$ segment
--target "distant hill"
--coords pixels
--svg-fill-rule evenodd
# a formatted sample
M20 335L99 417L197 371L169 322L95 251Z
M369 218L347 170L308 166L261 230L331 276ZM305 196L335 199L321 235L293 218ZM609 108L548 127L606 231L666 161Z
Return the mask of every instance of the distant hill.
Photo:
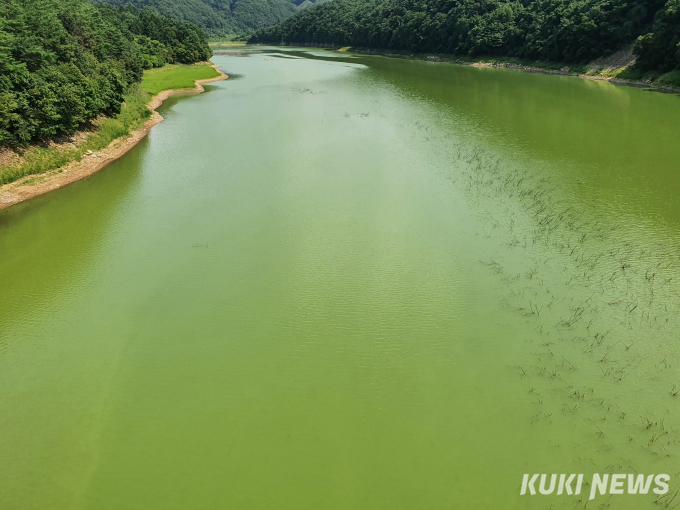
M204 29L209 36L214 38L250 32L258 29L275 25L288 18L298 11L298 7L292 2L288 0L95 0L95 2L105 3L116 6L131 4L137 7L151 6L164 14L193 23Z

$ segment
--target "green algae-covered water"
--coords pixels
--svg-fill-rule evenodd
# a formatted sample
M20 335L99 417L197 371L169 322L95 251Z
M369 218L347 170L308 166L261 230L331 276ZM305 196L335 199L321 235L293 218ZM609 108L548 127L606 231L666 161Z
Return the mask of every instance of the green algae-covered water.
M91 178L0 212L0 509L519 509L584 508L593 473L669 474L668 495L598 495L586 508L672 508L680 485L680 228L680 97L572 78L314 51L257 48L213 57L231 77L199 96L171 99L161 108L166 120L132 151ZM581 495L519 495L524 473L583 473L585 484Z

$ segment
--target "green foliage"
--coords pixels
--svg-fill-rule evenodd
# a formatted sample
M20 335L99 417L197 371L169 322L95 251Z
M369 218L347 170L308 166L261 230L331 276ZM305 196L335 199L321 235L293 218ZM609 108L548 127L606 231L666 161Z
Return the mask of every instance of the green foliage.
M331 44L335 45L472 56L491 55L557 62L582 63L610 54L631 42L651 24L655 12L663 6L663 0L335 0L304 10L277 26L258 30L249 42Z
M195 88L195 81L217 77L219 74L212 66L206 65L168 65L158 69L153 69L145 72L141 85L143 89L151 95L155 95L164 90L191 89Z
M112 115L120 112L126 90L130 85L141 81L143 69L174 61L189 62L208 59L212 54L202 31L195 26L166 17L151 9L138 10L133 7L118 9L107 6L96 7L86 0L4 0L0 7L0 146L20 147L39 140L46 140L58 135L73 134L81 125L101 115Z
M616 70L604 75L609 77L630 80L641 80L645 77L645 73L637 67L634 66Z
M655 82L656 84L663 85L667 85L676 87L680 87L680 70L676 70L667 73L659 77Z
M124 103L119 114L112 117L105 117L100 120L95 131L89 135L86 141L75 148L66 150L55 147L45 147L35 146L26 150L23 155L23 164L4 168L0 168L0 185L10 183L26 176L39 174L57 169L74 160L80 160L88 150L97 151L107 146L114 140L127 134L141 125L152 113L146 106L149 99L149 94L143 91L139 85L131 86L128 93L124 97Z
M639 37L635 44L634 51L637 56L637 66L644 70L655 70L663 72L680 69L680 0L669 0L664 9L657 13L651 32Z
M139 8L150 6L162 13L175 18L193 23L204 29L211 38L225 38L233 34L251 32L260 28L274 25L293 15L297 10L296 6L288 0L95 0L116 6L123 6L131 4Z
M125 30L134 35L134 39L143 57L159 65L149 65L144 68L158 67L170 62L188 63L207 60L213 55L207 44L204 32L197 26L160 13L155 9L148 7L141 9L128 5L117 8L104 4L98 4L99 11L116 26L120 26Z

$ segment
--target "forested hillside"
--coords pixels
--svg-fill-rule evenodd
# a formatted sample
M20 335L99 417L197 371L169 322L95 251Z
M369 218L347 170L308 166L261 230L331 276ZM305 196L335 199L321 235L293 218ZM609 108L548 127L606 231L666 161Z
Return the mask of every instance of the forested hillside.
M274 25L290 17L298 10L295 4L288 0L95 0L116 6L131 4L141 8L148 6L155 8L160 12L178 19L193 23L204 29L212 37L223 37L235 34L251 32L260 28Z
M638 58L638 66L644 70L657 70L663 72L680 69L680 0L669 0L664 9L657 13L653 26L650 32L642 36L636 41L634 50Z
M138 10L131 7L119 9L108 6L96 6L86 0L4 0L0 6L0 146L23 146L31 142L48 139L56 135L73 133L82 124L102 114L110 115L120 111L124 94L130 85L141 81L143 69L174 62L188 63L208 59L212 55L202 30L195 26L160 14L152 9Z
M526 58L557 62L584 63L601 56L607 55L632 43L641 35L635 46L640 68L666 71L680 67L680 0L538 0L528 1L478 0L335 0L301 12L277 26L260 30L251 38L250 42L324 43L337 45L471 56L487 55Z

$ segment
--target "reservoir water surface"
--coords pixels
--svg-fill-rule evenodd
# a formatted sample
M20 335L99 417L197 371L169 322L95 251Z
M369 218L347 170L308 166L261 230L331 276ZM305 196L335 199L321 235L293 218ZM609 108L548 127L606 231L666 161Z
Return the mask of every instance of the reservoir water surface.
M213 57L231 79L208 86L204 95L172 98L160 109L166 120L132 151L88 179L0 212L0 509L358 509L517 509L584 508L590 487L580 495L519 496L523 473L619 473L670 474L672 495L680 486L680 97L574 78L301 49L254 47ZM598 496L587 508L663 508L649 495Z

